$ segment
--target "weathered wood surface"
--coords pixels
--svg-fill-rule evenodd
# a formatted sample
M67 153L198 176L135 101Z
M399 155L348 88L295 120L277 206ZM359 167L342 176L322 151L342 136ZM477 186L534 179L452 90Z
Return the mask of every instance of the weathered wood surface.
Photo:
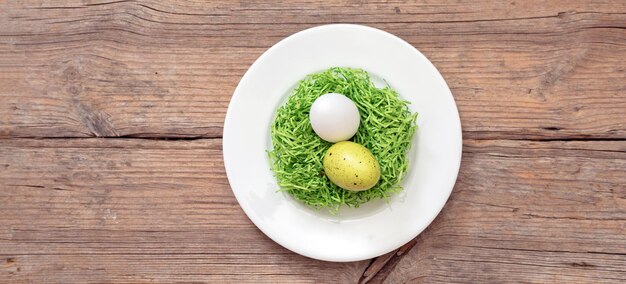
M434 1L342 2L292 1L278 5L270 2L140 1L0 1L0 282L214 282L218 281L283 282L417 282L421 283L546 282L626 282L626 47L626 1ZM243 214L230 190L223 168L220 137L226 108L236 84L251 63L272 44L293 33L312 26L337 22L360 23L384 29L407 40L430 58L447 80L459 107L464 130L464 155L459 178L451 199L435 222L419 237L395 252L371 261L329 264L295 255L266 238Z
M333 279L354 282L360 278L369 262L340 264L315 261L290 253L260 233L241 211L230 191L224 172L220 139L204 139L192 141L157 141L141 139L90 139L0 139L1 173L0 256L6 260L0 273L9 280L43 280L49 277L64 282L87 281L202 281L255 279L266 281L329 281ZM434 282L494 280L523 280L539 282L562 280L626 279L626 174L626 145L621 141L587 142L546 142L466 140L461 172L454 194L438 220L417 239L417 244L396 266L389 279L401 281L421 277Z
M528 1L460 3L363 3L359 1L325 5L306 1L280 5L265 3L226 3L142 1L118 1L70 1L62 2L6 1L0 9L0 73L0 106L3 137L73 137L102 136L219 137L230 95L248 66L271 45L294 32L316 25L337 22L361 23L384 29L398 35L420 49L441 71L452 89L460 109L467 137L475 138L564 138L569 137L626 138L626 128L614 118L626 116L625 88L626 28L626 1L593 2L585 1L532 2Z

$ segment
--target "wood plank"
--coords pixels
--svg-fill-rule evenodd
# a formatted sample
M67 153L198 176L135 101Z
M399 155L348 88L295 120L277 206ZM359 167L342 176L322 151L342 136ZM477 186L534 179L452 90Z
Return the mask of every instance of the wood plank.
M146 281L156 282L246 280L253 276L262 282L305 282L312 283L358 279L368 262L330 263L312 260L292 253L267 238L249 221L236 202L226 179L221 152L221 141L216 139L189 141L157 141L141 139L61 139L29 140L0 140L0 256L0 279L12 282L56 282L60 283Z
M327 5L308 1L293 1L288 5L278 6L269 2L237 2L215 3L180 1L174 4L157 1L68 1L64 3L50 3L37 1L6 1L0 4L0 108L0 137L79 137L102 136L183 137L220 137L227 104L238 81L254 59L275 42L297 31L320 24L343 22L367 24L399 35L427 55L444 75L454 94L460 110L466 138L543 139L626 139L626 76L623 60L626 56L626 1L572 1L548 3L537 1L514 1L504 2L478 1L470 5L458 3L407 3L392 1L387 3L351 1Z
M266 237L251 224L236 202L225 177L219 139L161 141L145 139L94 139L0 139L0 258L0 280L41 282L45 279L57 282L110 281L202 281L245 280L252 276L260 282L357 282L370 262L332 263L316 261L290 253ZM429 282L505 282L513 280L533 282L608 282L626 279L626 174L626 141L566 142L546 142L466 140L460 176L451 199L440 216L418 239L413 249L394 262L396 266L383 268L376 281L386 278L391 284L413 279Z
M402 283L624 283L626 279L626 183L626 142L537 142L468 140L465 144L464 154L459 180L451 198L440 216L417 240L415 247L403 257L388 264L373 282Z

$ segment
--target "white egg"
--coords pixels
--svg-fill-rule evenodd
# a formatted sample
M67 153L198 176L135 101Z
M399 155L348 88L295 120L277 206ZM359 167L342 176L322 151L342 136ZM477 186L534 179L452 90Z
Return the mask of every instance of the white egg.
M310 109L310 121L313 129L318 136L327 141L333 143L350 139L357 131L360 124L360 119L359 112L355 103L344 95L333 93L328 93L317 98Z

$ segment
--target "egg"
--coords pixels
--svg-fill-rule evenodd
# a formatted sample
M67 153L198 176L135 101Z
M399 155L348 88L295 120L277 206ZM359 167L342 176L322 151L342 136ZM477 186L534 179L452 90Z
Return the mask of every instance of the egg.
M309 115L311 125L316 134L323 139L331 143L348 140L357 132L360 122L359 112L355 103L344 95L335 93L328 93L317 98L312 105Z
M376 159L368 149L360 144L348 141L342 141L331 146L327 151L323 159L324 172L331 182L344 189L352 191L363 191L371 188L377 183L380 178L380 167Z

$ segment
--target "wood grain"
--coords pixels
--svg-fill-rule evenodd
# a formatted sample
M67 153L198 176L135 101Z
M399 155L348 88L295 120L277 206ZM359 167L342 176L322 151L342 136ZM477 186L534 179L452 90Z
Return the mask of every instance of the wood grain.
M33 1L6 1L2 9L0 39L0 137L86 137L90 136L161 137L220 137L227 104L237 83L247 68L262 52L282 38L305 28L326 23L345 22L366 24L393 32L418 48L439 68L451 87L461 112L466 136L473 138L542 139L583 138L626 139L626 99L626 75L623 62L626 54L626 2L567 1L567 5L532 1L495 3L489 2L436 4L392 2L386 4L355 1L327 5L308 1L297 1L280 6L270 3L226 2L222 3L142 1L68 1L52 3Z
M464 146L463 165L454 193L440 216L418 239L417 246L398 262L388 276L380 274L387 283L473 283L486 281L496 283L586 283L620 283L626 280L626 168L626 142L545 142L468 140Z
M358 279L368 262L337 264L314 261L287 251L262 234L243 214L230 190L224 171L221 153L221 140L169 141L102 139L54 139L50 140L0 140L0 156L4 158L0 178L0 260L0 279L11 281L51 282L64 283L70 282L183 281L235 281L248 279L252 275L265 282L315 282L320 279L336 279L342 282ZM323 276L317 273L323 268Z
M136 1L132 0L0 1L0 282L21 283L183 282L386 283L625 283L626 279L626 1L342 1L328 2L301 0L278 3L271 1ZM237 83L252 62L275 42L302 29L328 23L358 23L380 28L400 36L425 54L441 72L454 94L463 123L464 149L460 175L451 199L435 222L420 236L396 251L370 261L334 263L316 261L289 252L266 237L247 219L232 195L224 171L220 140L226 108Z
M3 160L0 182L0 258L6 261L0 272L0 278L12 281L55 282L193 281L250 280L265 282L357 282L370 262L330 263L311 260L289 252L264 236L243 214L229 188L224 173L219 139L205 139L190 141L166 141L138 139L94 139L18 139L0 140L0 156ZM542 142L466 140L460 177L451 199L437 221L418 238L416 245L386 278L391 284L415 278L429 282L480 282L487 275L498 282L521 280L532 282L565 281L626 280L626 186L626 176L622 174L626 165L626 143L619 141L593 142ZM532 165L537 169L529 174L528 165Z

